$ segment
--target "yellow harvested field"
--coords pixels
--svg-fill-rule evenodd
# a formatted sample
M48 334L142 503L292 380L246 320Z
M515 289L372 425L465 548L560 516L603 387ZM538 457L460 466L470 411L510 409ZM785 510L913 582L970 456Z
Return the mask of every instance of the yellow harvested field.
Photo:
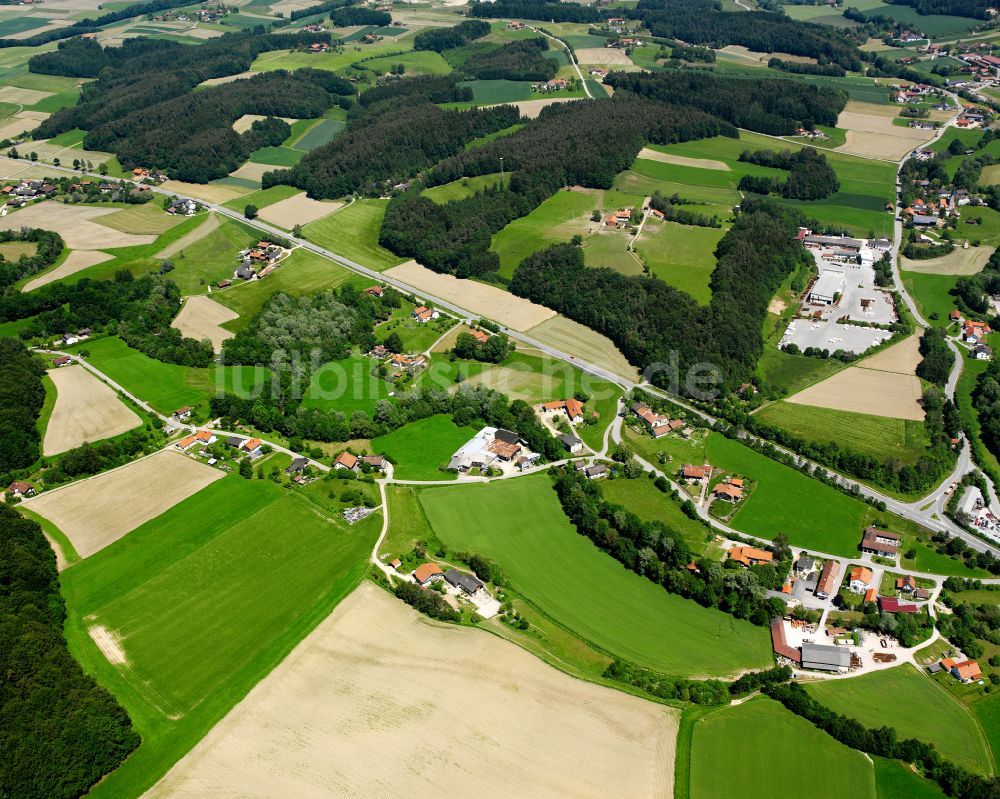
M17 261L24 255L33 256L37 251L37 244L34 242L12 241L0 243L0 254L8 261Z
M792 403L901 419L923 420L924 412L918 401L921 395L920 380L915 375L852 366L789 397L787 401Z
M63 262L56 267L42 274L25 284L21 291L29 292L47 284L57 281L95 265L111 259L113 256L106 253L94 250L73 250L67 256Z
M41 203L33 204L0 218L0 229L18 229L23 226L43 228L57 232L63 239L67 247L73 250L91 250L135 246L154 243L156 235L137 235L112 229L96 222L101 217L116 213L120 209L78 205L68 205L53 201L45 201Z
M278 168L272 165L247 162L234 171L230 173L230 177L232 177L254 181L259 183L264 173L269 171L273 171Z
M129 233L159 235L169 230L184 221L186 217L169 214L162 209L160 203L154 202L148 202L141 205L133 205L124 209L116 211L98 219L97 223L113 229Z
M898 108L851 101L838 118L837 126L846 130L845 143L835 150L865 157L897 161L909 151L933 138L934 131L893 125L892 121L898 114Z
M546 345L556 348L581 360L602 367L615 374L631 380L638 380L639 371L631 365L610 339L587 327L563 316L556 316L525 332L529 336Z
M604 48L583 48L575 51L577 58L579 64L594 65L612 65L633 66L633 62L623 49L603 47Z
M261 219L283 228L290 230L297 224L304 225L322 218L342 207L343 203L337 202L317 201L308 197L304 191L293 196L260 209L258 214Z
M217 78L208 79L199 84L201 86L214 86L223 84L237 80L250 78L257 74L256 72L250 70L236 74Z
M893 119L899 116L901 108L898 104L882 104L868 103L860 101L849 100L842 113L864 116L877 116L889 119Z
M476 315L485 317L518 331L526 331L555 316L555 312L550 309L515 296L495 286L436 273L412 260L388 270L384 274L409 285L417 295L428 294L449 302Z
M516 102L511 104L517 107L523 117L530 119L534 119L538 117L542 110L549 105L562 102L571 102L575 100L579 100L584 98L549 98L545 99L532 100Z
M636 158L677 165L722 171L731 171L730 167L725 163L717 160L686 157L661 152L644 146Z
M46 518L64 533L82 558L88 557L113 543L144 523L159 515L211 483L224 477L225 473L174 451L164 450L120 468L39 495L23 502L25 508Z
M218 216L214 213L210 213L200 225L155 254L154 258L162 259L170 257L180 252L208 235L219 227L220 223Z
M10 86L5 86L0 89L0 102L3 102L20 105L34 105L46 98L52 96L53 93Z
M167 180L162 183L160 187L165 190L180 195L215 204L223 203L251 192L253 189L211 183L205 184L195 184L177 180Z
M35 129L49 114L41 112L22 112L15 115L0 125L0 139L10 139L19 137L22 134ZM41 119L37 118L39 116L43 117Z
M216 352L221 351L223 340L233 337L233 333L221 327L221 324L238 318L239 314L213 300L209 296L197 295L187 299L171 326L181 331L182 335L199 340L208 338Z
M931 274L954 275L970 275L979 273L985 266L993 252L993 248L983 246L977 247L970 247L966 249L959 247L948 254L939 258L920 260L912 260L901 256L900 268L904 271Z
M26 164L0 155L0 179L9 179L15 177L19 179L26 178L32 178L47 177L51 176L51 169L39 164Z
M231 124L235 132L242 133L250 130L253 122L266 119L266 116L254 114L245 114ZM294 118L280 118L289 124L291 124L296 121Z
M204 28L196 26L183 30L183 35L199 39L203 39L205 40L218 37L223 35L225 31L221 30Z
M48 456L56 455L89 442L93 442L119 435L142 424L142 419L120 400L116 392L80 365L74 364L49 370L48 374L57 389L56 401L46 427L43 445L43 455Z
M744 46L730 45L720 49L720 52L728 54L750 62L755 62L762 66L766 66L768 61L773 58L778 58L784 61L799 63L817 64L816 58L794 55L780 52L768 53L750 50Z
M672 797L678 711L568 676L508 642L483 632L432 622L372 584L365 581L144 796L151 799L223 796L257 799L285 796L306 799L370 798L467 794L497 797L599 799L612 796L661 799Z
M861 361L856 364L857 368L911 375L915 375L917 366L921 359L919 351L919 336L915 334L906 339L888 347Z

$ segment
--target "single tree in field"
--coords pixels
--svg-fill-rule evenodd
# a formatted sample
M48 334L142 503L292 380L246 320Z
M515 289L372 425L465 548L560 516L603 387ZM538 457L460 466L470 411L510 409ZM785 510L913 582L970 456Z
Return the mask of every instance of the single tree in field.
M61 161L60 158L56 157L54 158L53 159L53 164L57 167L61 165Z
M292 232L293 236L297 238L301 238L303 233L301 224L296 224L293 228Z
M256 205L250 204L246 204L244 211L244 216L249 220L255 219L258 214L258 209Z
M251 479L253 476L253 470L250 460L245 458L239 462L239 475L245 479Z

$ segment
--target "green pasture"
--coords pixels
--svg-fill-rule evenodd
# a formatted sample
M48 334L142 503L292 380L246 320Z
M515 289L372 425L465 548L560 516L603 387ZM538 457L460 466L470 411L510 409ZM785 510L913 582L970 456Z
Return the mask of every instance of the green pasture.
M690 799L718 799L722 797L739 797L743 799L767 799L794 794L800 790L804 772L820 775L835 784L837 793L859 799L876 799L876 786L872 763L865 755L840 743L805 720L793 714L777 702L762 697L752 699L738 706L725 707L709 713L694 723L690 760ZM780 761L767 757L762 748L781 752Z
M634 479L618 479L601 482L601 493L607 501L618 504L637 515L644 521L661 521L680 534L695 553L702 554L708 549L708 539L712 534L703 524L688 517L681 509L680 504L669 495L662 492L646 476Z
M155 360L128 346L117 337L109 337L83 342L68 349L73 352L89 351L88 362L132 394L162 413L167 414L184 405L198 406L217 393L227 392L249 395L266 379L267 370L259 367L237 366L201 368L180 366Z
M926 451L929 444L925 426L922 421L897 419L790 403L779 401L760 410L754 416L761 421L788 431L807 440L823 444L834 442L849 450L880 459L893 458L905 463L914 463Z
M525 123L518 123L508 127L485 135L472 140L465 145L466 150L475 149L491 142L499 138L510 135L525 127Z
M424 190L422 194L437 203L441 204L466 198L489 187L495 187L500 185L501 181L500 172L496 173L460 179ZM504 184L509 183L510 175L508 172L504 177Z
M239 251L258 238L255 232L239 223L222 218L217 228L170 257L175 269L168 274L184 295L203 293L207 285L216 283L220 280L232 277L237 264L236 258Z
M671 594L650 581L627 570L576 532L564 515L547 476L537 475L482 484L423 489L419 493L419 501L436 536L454 549L480 553L497 561L515 589L536 609L593 646L651 668L675 674L726 675L743 668L760 668L771 661L767 631ZM470 512L477 518L490 520L488 524L473 522Z
M643 232L636 244L636 251L656 277L688 294L702 304L707 304L711 299L710 280L716 264L715 249L726 232L724 228L710 228L690 226L650 219L643 228Z
M957 282L959 276L911 272L902 272L902 279L907 290L914 299L921 313L933 327L947 327L950 313L955 307L955 300L950 294Z
M268 480L246 480L234 475L209 486L96 555L74 565L61 576L69 613L67 635L72 652L126 707L144 742L138 751L94 789L94 796L138 795L163 774L295 647L357 584L367 570L367 556L381 524L377 515L350 527L338 520L320 482L315 489L286 491ZM100 624L120 635L128 667L112 666L87 634L89 625Z
M875 757L874 764L878 799L945 799L945 795L937 784L916 774L910 767L898 761Z
M886 16L911 26L914 30L919 30L932 38L941 38L966 34L975 26L981 24L982 20L976 20L966 17L942 15L920 15L913 7L891 4L881 4L866 10L869 14Z
M417 75L446 75L453 69L439 53L431 51L414 51L400 55L393 55L364 61L359 65L380 75L389 73L393 67L400 65L404 66L406 76Z
M292 143L292 147L297 150L310 151L329 142L345 128L345 122L339 119L331 119L322 120L310 128L299 138Z
M297 164L304 154L302 151L283 146L271 146L257 149L251 153L249 160L254 163L268 165L272 165L278 167L291 167Z
M905 664L901 667L865 674L851 679L814 682L806 685L808 692L821 703L835 711L857 719L870 728L889 725L895 728L900 739L912 737L933 743L942 755L967 769L983 774L992 774L994 767L992 756L978 724L969 710L925 675L920 673L911 665Z
M405 261L378 244L378 237L388 200L366 199L356 201L336 212L309 224L303 228L304 237L317 244L372 269L381 271L400 264Z
M832 359L820 359L797 354L793 355L777 349L776 341L767 345L757 367L757 372L765 383L783 388L787 393L791 394L839 371L843 366Z
M297 249L282 262L280 266L263 280L235 283L231 288L212 292L212 298L237 312L241 318L225 324L228 329L237 332L246 326L273 293L282 292L296 296L306 296L325 289L336 287L353 278L354 274L326 258L302 249Z
M450 416L435 415L405 425L385 435L371 439L373 451L381 453L395 461L394 478L406 480L454 480L454 474L443 471L439 468L446 466L452 455L478 432L478 428L457 426Z
M310 383L301 405L306 408L318 408L329 411L341 411L349 417L354 410L361 410L371 417L379 400L388 400L392 385L371 374L376 362L364 355L357 355L324 364L312 372Z
M474 103L482 105L489 105L515 102L533 99L529 82L497 79L493 80L477 80L460 82L459 86L467 87L472 90Z

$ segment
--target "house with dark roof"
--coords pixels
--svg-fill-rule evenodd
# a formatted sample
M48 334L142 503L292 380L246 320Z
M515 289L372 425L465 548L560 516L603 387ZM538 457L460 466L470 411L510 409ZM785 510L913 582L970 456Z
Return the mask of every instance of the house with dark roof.
M583 444L582 440L570 434L564 434L559 437L559 439L565 449L572 454L577 454L583 450Z
M285 468L285 473L289 475L301 473L303 471L308 467L309 459L305 457L295 457L292 461L289 467Z
M871 526L865 530L860 547L862 552L878 556L894 558L898 551L900 544L900 535Z
M589 480L601 479L607 476L607 468L602 464L595 464L597 465L590 466L584 469L584 473Z
M801 648L802 664L803 668L839 673L845 673L849 670L851 661L851 652L845 647L804 643Z
M484 583L472 574L461 572L451 567L444 575L444 580L451 585L458 588L468 595L474 595L484 588Z
M15 481L10 484L8 488L8 493L15 497L29 497L34 496L36 492L34 487L30 483L22 481Z

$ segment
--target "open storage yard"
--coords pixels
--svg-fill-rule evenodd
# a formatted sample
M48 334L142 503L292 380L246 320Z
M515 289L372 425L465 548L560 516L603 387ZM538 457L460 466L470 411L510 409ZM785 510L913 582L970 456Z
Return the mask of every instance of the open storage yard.
M57 390L55 405L47 424L43 444L43 454L47 456L59 454L87 442L94 442L121 434L141 424L142 420L120 400L117 393L79 364L50 369L48 373Z
M216 302L208 296L196 295L187 299L171 326L180 330L183 335L199 340L208 338L216 352L220 351L224 340L231 338L234 334L220 325L238 318L239 314Z
M50 521L65 534L81 557L85 558L110 545L147 521L157 516L211 483L223 477L224 473L175 452L165 450L127 465L40 495L25 502L25 507Z
M661 586L627 570L577 532L565 516L547 476L539 475L485 484L423 489L418 498L437 537L456 550L478 552L497 561L519 593L554 621L604 650L663 673L723 676L742 669L763 667L771 660L766 630L666 592ZM479 518L492 520L489 524L469 524L469 509L474 507Z
M181 798L211 795L325 797L386 797L419 793L538 797L672 797L677 711L566 676L510 644L485 633L432 623L377 587L364 582L146 796Z

